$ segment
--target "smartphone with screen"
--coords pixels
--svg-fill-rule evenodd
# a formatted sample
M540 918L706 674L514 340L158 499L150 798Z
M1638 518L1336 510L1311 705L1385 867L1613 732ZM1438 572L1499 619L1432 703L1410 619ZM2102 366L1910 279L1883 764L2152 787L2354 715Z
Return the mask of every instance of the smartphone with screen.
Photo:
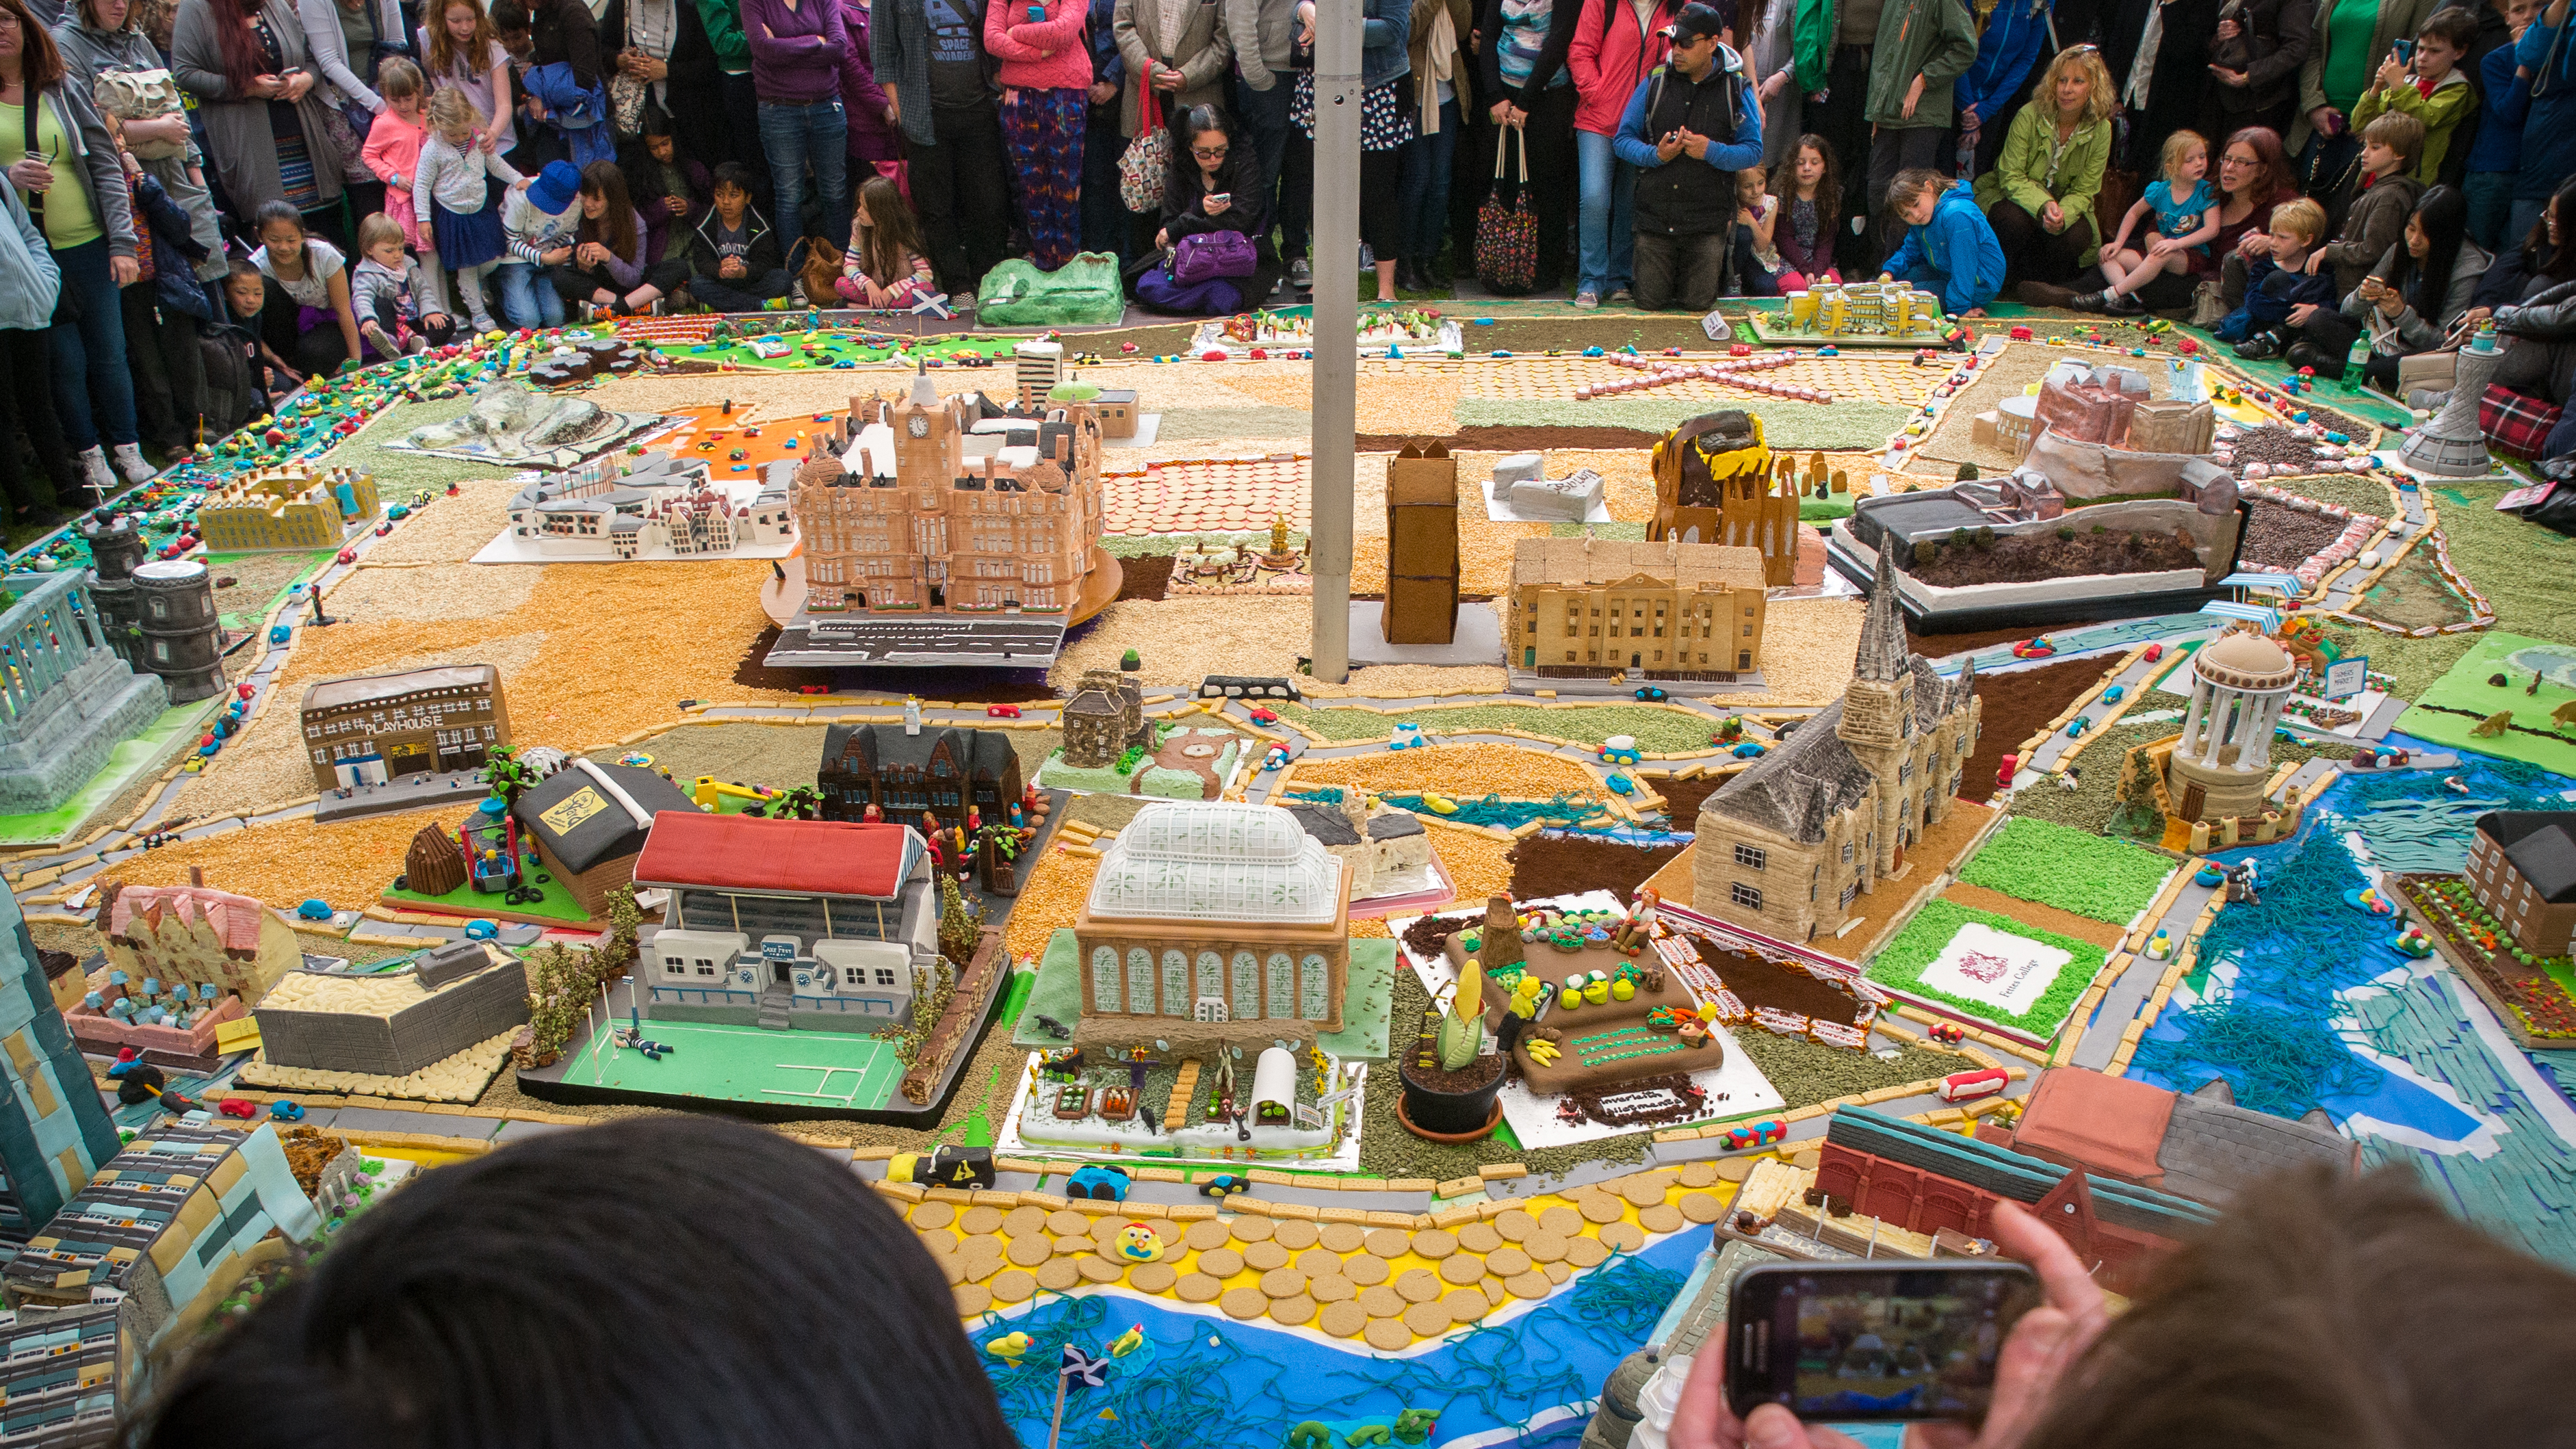
M2000 1348L2015 1322L2043 1299L2040 1284L2029 1268L2009 1261L1944 1260L1892 1266L1883 1262L1765 1264L1744 1271L1731 1289L1725 1381L1731 1407L1740 1418L1762 1403L1780 1403L1802 1417L1837 1423L1945 1419L1981 1422L1990 1402Z
M2397 58L2401 64L2411 66L2415 44L2412 39L2399 39L2394 42L2394 50Z
M1204 199L1204 204L1230 203L1230 192L1210 193Z

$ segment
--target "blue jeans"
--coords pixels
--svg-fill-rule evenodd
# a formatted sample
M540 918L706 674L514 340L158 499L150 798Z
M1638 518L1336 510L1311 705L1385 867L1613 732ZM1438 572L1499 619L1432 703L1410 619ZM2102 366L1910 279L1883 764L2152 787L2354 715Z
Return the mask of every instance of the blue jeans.
M847 123L842 101L834 99L806 104L759 104L760 136L769 166L777 204L772 216L787 244L806 233L802 212L805 170L810 161L821 195L822 209L820 234L838 242L845 236L851 208L846 173Z
M2492 253L2500 251L2512 208L2512 192L2518 178L2516 174L2488 172L2465 174L2461 189L2468 203L2467 234L2481 247Z
M565 317L563 301L543 269L515 259L503 261L492 273L499 283L501 310L510 327L525 329L560 327Z
M1312 191L1282 190L1280 183L1287 145L1295 126L1290 118L1294 94L1293 75L1274 71L1272 87L1266 91L1255 91L1238 76L1235 90L1237 114L1250 131L1261 162L1265 192L1276 198L1276 217L1280 235L1279 254L1283 261L1305 258L1309 251Z
M1634 284L1632 204L1637 168L1616 159L1609 136L1578 130L1575 134L1579 173L1579 291L1590 290L1603 299Z
M1462 122L1455 98L1440 104L1438 132L1417 136L1402 147L1400 232L1404 239L1404 254L1426 267L1438 259L1447 230L1450 182L1457 139Z
M121 298L110 271L109 243L103 236L83 245L51 252L61 272L61 287L70 295L80 315L77 321L53 325L49 330L55 400L66 442L75 453L100 444L119 445L134 443L138 437L132 377L128 367Z

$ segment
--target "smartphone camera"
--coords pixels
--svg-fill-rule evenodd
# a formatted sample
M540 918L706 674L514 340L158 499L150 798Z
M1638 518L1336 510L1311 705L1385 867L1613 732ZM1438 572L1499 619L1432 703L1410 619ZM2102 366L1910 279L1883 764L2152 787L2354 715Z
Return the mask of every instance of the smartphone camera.
M1999 1352L2015 1321L2042 1300L2039 1282L2030 1270L2016 1262L1929 1262L1896 1269L1872 1262L1766 1264L1746 1270L1731 1289L1725 1378L1730 1404L1740 1418L1762 1403L1781 1403L1803 1418L1847 1422L1947 1419L1981 1422L1990 1404Z
M2402 64L2411 66L2416 42L2410 39L2400 39L2394 42L2395 55Z

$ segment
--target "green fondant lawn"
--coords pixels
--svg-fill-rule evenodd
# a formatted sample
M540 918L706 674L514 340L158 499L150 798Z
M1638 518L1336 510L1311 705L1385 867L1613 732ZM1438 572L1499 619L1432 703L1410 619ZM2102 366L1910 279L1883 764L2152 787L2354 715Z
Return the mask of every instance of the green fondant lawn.
M1906 995L1940 1003L1961 1014L2046 1041L2055 1035L2108 957L2102 948L2018 922L2008 917L1961 906L1938 898L1927 903L1900 934L1882 950L1864 973L1871 982ZM1960 929L1971 922L2069 953L2071 958L2029 1010L2015 1015L1992 1005L1922 986L1920 978Z
M1961 881L2124 928L2151 902L2175 864L2156 852L2045 820L2017 816L1995 834L1961 872Z

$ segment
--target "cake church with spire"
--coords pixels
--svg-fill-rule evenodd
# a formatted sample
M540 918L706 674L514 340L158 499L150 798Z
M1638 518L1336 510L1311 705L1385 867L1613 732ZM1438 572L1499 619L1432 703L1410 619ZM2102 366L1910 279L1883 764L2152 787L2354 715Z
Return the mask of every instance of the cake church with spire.
M1856 901L1900 870L1922 831L1948 816L1979 734L1981 713L1972 662L1954 680L1944 678L1907 643L1891 558L1882 549L1854 664L1854 677L1843 698L1822 710L1703 803L1694 827L1693 908L1791 943L1833 935L1854 914Z

